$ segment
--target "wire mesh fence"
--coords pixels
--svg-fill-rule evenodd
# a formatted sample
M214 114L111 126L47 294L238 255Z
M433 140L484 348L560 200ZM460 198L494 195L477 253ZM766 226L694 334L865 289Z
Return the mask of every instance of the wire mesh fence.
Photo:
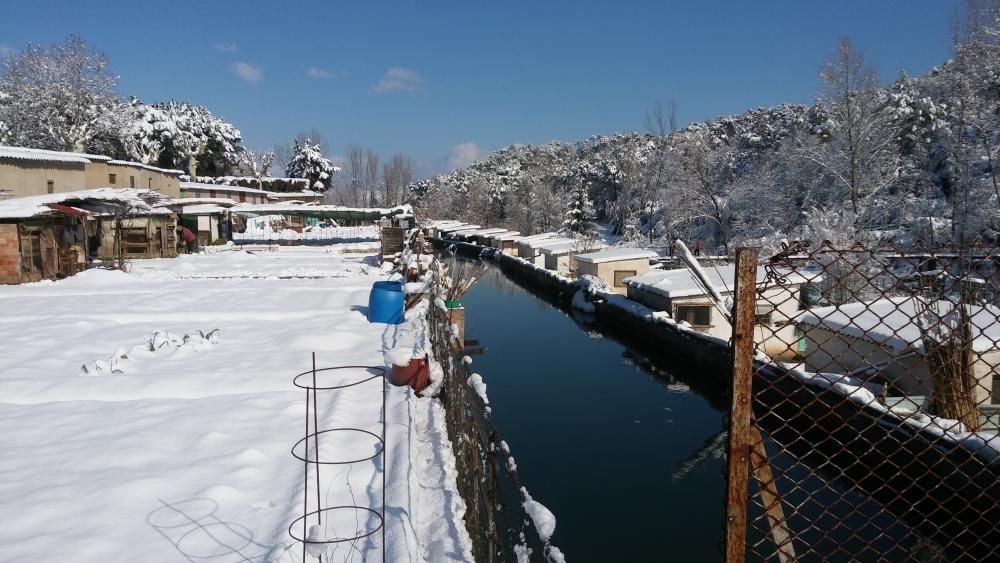
M921 561L1000 560L1000 306L1000 249L987 247L916 249L807 247L798 243L758 264L753 254L738 255L733 328L734 356L733 405L729 422L729 505L727 509L727 560L916 560Z
M445 409L446 423L456 463L458 489L467 506L464 521L473 543L473 554L477 562L484 563L503 561L561 561L559 551L550 545L548 538L542 538L524 506L532 501L518 474L515 460L498 430L486 400L473 386L476 381L464 349L464 342L457 339L453 327L452 311L434 307L429 307L428 320L429 334L435 359L444 371L440 397Z

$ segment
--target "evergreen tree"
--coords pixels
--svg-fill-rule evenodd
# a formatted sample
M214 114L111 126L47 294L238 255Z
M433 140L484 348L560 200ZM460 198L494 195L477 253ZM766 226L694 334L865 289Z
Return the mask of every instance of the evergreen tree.
M594 220L593 204L590 200L586 184L581 182L575 187L562 227L560 231L580 238L597 236L597 229Z
M308 178L311 189L315 191L324 192L329 188L332 176L337 169L330 160L323 155L318 143L314 144L308 139L301 142L294 140L294 156L287 166L286 175L292 178Z

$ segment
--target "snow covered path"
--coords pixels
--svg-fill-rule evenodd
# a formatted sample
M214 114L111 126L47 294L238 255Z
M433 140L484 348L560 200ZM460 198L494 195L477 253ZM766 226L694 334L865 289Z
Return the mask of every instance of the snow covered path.
M287 527L302 511L302 466L288 451L303 434L305 393L291 385L292 376L309 368L314 351L319 365L382 365L383 324L368 324L365 314L369 287L383 275L360 256L344 256L325 248L284 247L274 251L227 251L168 260L135 261L131 273L92 270L63 281L0 287L0 556L0 561L301 561L301 548L287 536ZM465 508L455 489L451 455L437 403L392 386L388 395L387 561L469 561L470 545L461 520ZM357 504L380 508L378 460L328 471L323 480L324 505ZM381 432L379 384L354 387L320 405L320 426L345 425ZM381 559L380 533L373 540L334 554L333 561ZM371 449L371 444L339 446Z

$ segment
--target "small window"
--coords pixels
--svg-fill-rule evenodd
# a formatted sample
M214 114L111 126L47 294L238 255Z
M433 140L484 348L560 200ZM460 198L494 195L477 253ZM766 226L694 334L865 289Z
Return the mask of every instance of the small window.
M244 203L242 202L246 202L246 195L244 192L240 192L239 195L239 202Z
M135 188L135 178L134 176L130 176L130 188Z
M212 198L217 198L216 191L212 190L208 192L209 197Z
M117 181L117 175L112 173L110 174L109 175L109 185L115 185Z
M772 326L772 314L775 307L768 305L758 305L756 308L755 321L755 325L762 326Z
M149 178L148 181L148 188L151 189L152 189L152 178Z
M635 270L616 270L614 273L614 287L625 287L626 285L624 279L635 276L638 272Z
M679 322L684 320L693 326L707 327L711 325L711 306L706 305L702 306L680 306L676 307L675 320Z
M54 193L54 181L52 180L48 180L47 183L47 193L50 194Z

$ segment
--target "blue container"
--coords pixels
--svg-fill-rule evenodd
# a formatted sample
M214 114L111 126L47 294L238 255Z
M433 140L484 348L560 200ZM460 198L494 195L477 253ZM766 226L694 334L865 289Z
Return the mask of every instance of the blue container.
M403 321L404 305L404 296L402 284L398 282L380 281L374 284L370 292L368 318L370 322L377 322L391 324L399 324Z

